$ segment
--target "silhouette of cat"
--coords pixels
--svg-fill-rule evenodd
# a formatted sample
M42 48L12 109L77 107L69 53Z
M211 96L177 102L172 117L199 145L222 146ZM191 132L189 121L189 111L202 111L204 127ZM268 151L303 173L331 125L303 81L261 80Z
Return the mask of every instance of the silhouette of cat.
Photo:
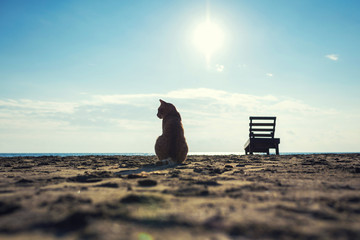
M184 162L186 159L188 151L188 147L186 141L180 115L173 104L164 101L160 99L160 106L158 110L157 116L162 119L162 135L157 138L155 146L155 151L159 161L157 164L178 164Z

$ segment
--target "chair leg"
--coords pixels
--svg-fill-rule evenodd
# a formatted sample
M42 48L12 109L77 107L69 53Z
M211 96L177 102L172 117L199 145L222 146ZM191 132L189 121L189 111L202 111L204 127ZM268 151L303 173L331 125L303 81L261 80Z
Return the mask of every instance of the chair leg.
M279 148L277 144L276 149L276 155L279 155Z
M270 150L268 148L266 153L268 154L266 155L270 155Z

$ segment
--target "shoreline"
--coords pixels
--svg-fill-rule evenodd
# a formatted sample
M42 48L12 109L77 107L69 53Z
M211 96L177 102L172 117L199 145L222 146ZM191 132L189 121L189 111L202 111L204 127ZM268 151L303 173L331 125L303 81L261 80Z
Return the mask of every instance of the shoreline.
M155 156L155 153L0 153L0 158L15 157L48 157L57 156L62 157L85 156L151 156ZM187 156L231 156L229 155L242 156L246 154L243 152L190 152ZM360 154L360 152L285 152L281 153L280 151L280 156L299 155L309 155L330 154ZM266 156L266 154L253 154L255 155ZM272 156L276 154L270 154Z

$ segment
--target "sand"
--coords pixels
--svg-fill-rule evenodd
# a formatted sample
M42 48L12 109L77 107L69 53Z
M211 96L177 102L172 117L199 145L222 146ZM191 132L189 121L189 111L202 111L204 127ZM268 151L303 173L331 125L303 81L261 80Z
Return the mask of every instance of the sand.
M268 156L264 155L190 156L185 164L174 166L155 166L155 156L92 156L70 157L26 157L0 158L0 239L138 239L142 240L161 239L360 239L360 154L318 154L316 155L300 155Z

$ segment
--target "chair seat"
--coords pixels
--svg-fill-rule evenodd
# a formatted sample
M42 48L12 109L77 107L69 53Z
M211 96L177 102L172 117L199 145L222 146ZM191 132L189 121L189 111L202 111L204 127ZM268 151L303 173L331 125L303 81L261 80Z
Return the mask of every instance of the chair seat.
M280 144L280 138L249 138L245 144L244 146L244 150L251 153L254 152L268 152L269 150L269 148L273 148L277 149L278 148L278 144Z

